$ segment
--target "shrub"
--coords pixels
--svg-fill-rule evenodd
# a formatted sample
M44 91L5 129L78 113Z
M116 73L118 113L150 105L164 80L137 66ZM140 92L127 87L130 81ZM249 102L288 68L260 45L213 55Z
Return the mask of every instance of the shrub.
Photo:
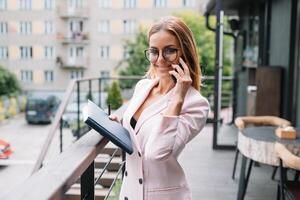
M21 91L20 85L15 75L6 69L0 66L0 96L7 95L13 95Z
M123 102L121 94L120 87L117 81L114 81L108 91L107 104L108 106L110 103L111 109L115 110L119 108L122 104Z

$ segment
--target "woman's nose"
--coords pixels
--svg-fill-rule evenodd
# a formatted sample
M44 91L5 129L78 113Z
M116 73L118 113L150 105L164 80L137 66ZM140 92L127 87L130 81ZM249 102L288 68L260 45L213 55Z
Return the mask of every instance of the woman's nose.
M164 63L165 61L165 60L161 52L160 52L157 59L156 63Z

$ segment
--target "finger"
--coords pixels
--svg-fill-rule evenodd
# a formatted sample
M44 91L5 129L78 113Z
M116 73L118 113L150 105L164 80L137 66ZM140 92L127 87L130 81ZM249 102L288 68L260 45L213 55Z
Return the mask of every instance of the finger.
M177 82L180 78L180 75L174 70L170 71L169 72L170 75L174 75L174 76L177 80Z
M180 56L179 61L183 68L185 74L190 75L190 73L189 69L187 65L183 60Z
M184 71L183 70L179 65L173 64L172 67L177 70L177 74L178 72L182 77L184 75Z
M113 120L117 120L117 116L113 115L109 115L109 119Z

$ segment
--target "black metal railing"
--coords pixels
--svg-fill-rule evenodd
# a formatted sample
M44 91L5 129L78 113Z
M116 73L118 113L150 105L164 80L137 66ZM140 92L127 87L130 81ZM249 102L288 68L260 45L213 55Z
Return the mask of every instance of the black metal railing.
M61 199L65 198L60 193L64 194L69 187L76 181L76 178L81 177L81 199L89 199L94 197L95 193L95 186L99 181L111 163L112 159L115 157L117 150L115 150L102 170L99 176L95 179L94 175L95 165L94 160L108 142L105 138L99 139L97 135L93 135L92 131L86 136L80 133L81 128L80 123L80 103L88 98L92 98L99 106L105 109L108 108L104 100L106 97L106 86L110 80L138 80L142 77L98 77L96 78L87 78L76 80L72 80L67 89L64 97L49 131L47 138L36 163L31 177L27 181L31 188L32 183L37 187L44 187L43 185L39 186L34 179L47 179L52 180L53 178L49 172L50 171L55 174L60 174L66 178L54 184L56 188L47 196L49 197L57 197L57 199ZM77 141L73 144L71 144L71 148L66 153L64 150L63 136L64 124L62 117L69 101L76 99L77 105L77 125L75 134ZM51 142L53 140L55 133L59 127L60 141L59 147L61 154L57 157L58 161L52 165L56 167L55 168L47 166L43 167L43 163ZM206 77L204 80L204 86L202 90L203 95L206 96L205 92L209 95L213 94L213 89L209 85L214 82L214 77ZM120 165L116 176L113 181L105 198L106 200L110 194L115 183L124 168L125 155L123 151L122 156L122 161ZM87 146L91 149L87 153L83 147L91 142L92 146ZM71 164L64 158L70 158L76 160L75 164ZM70 169L70 175L64 175L63 170L67 168ZM80 159L77 151L81 152L85 159L83 162L81 158ZM224 77L223 80L230 82L232 81L232 77ZM232 106L232 101L228 100L226 106ZM19 193L26 193L26 188ZM233 97L229 95L229 100ZM76 91L74 95L74 90Z

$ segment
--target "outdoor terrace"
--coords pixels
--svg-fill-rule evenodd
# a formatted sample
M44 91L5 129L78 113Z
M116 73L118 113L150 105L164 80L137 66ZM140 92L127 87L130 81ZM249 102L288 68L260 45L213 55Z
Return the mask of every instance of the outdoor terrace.
M236 180L231 179L234 156L234 151L212 150L212 127L209 123L197 137L188 144L179 159L185 169L186 175L191 187L193 195L193 199L218 200L236 199L237 195L239 171L239 166L238 164L236 175ZM64 199L64 193L73 181L75 183L79 171L83 171L88 166L86 161L92 162L97 152L101 152L101 145L96 148L95 138L100 139L99 135L94 132L89 134L89 138L84 136L74 143L64 152L43 167L41 172L37 173L13 190L8 192L4 199L30 199L46 199L52 196L57 198ZM266 200L272 200L276 198L276 191L277 183L271 180L272 168L268 166L261 165L260 167L254 167L250 179L245 199ZM6 188L12 188L13 180L7 180L10 178L0 173L0 191L6 191ZM25 179L32 169L27 165L23 169L23 173L19 170L23 168L20 164L18 170L19 175L18 180L21 183L20 179ZM236 135L233 131L227 132L220 132L220 141L225 136L233 139ZM71 153L73 159L64 159ZM80 144L88 144L83 148ZM235 130L230 127L225 130ZM80 163L82 164L74 167L74 165ZM32 188L35 188L33 193Z

